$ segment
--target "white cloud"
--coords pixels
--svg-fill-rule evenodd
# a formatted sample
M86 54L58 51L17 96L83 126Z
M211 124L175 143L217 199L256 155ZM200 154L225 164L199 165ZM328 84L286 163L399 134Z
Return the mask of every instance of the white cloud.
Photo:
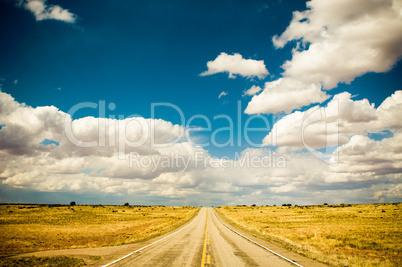
M0 125L2 125L0 132L0 149L10 155L45 155L61 159L67 157L83 157L87 156L114 157L120 150L127 154L133 151L147 155L160 153L152 147L151 140L152 135L154 144L168 144L178 140L180 136L184 134L184 128L161 119L129 118L120 120L89 117L74 120L67 114L60 111L54 106L33 108L17 102L9 95L0 91ZM60 143L60 147L52 147L39 144L46 139L53 140ZM130 146L137 141L141 143L137 147ZM67 134L67 128L71 128L71 135ZM87 145L87 147L78 146L77 143Z
M61 112L53 106L47 107L40 107L34 108L27 106L18 104L11 96L0 92L1 109L0 110L0 124L5 126L1 127L0 136L0 149L4 149L13 154L33 154L45 148L40 144L44 139L55 140L60 140L63 130L65 114Z
M291 22L285 32L273 38L274 45L279 48L291 41L296 40L308 45L307 49L293 49L293 58L282 65L285 70L284 75L297 79L306 83L323 83L325 88L332 88L341 82L349 83L356 77L369 72L386 72L392 68L402 54L402 27L401 14L402 2L398 0L386 0L382 1L372 0L343 0L339 1L325 0L312 0L307 3L308 10L301 12L295 11Z
M152 122L156 124L158 142L170 142L181 132L183 127L165 121L140 118L135 122L124 120L101 119L90 117L73 120L66 114L53 107L39 107L33 108L17 102L8 94L0 93L0 175L3 184L16 188L27 188L31 190L51 192L73 192L77 194L89 194L102 200L107 196L135 196L151 203L156 199L162 199L165 203L178 204L205 205L204 198L212 204L271 204L290 203L305 204L329 202L329 198L336 202L362 202L396 200L400 197L402 150L400 146L402 134L397 129L402 127L397 114L401 114L402 92L398 91L384 101L380 107L376 109L366 100L352 101L350 94L344 93L335 97L340 104L340 122L345 124L342 129L346 138L338 150L341 164L336 167L331 167L308 153L292 152L281 154L280 149L274 152L266 148L250 148L243 151L241 156L232 160L221 159L215 160L220 166L205 165L194 157L196 153L201 160L211 157L208 152L187 142L176 143L165 147L154 147L148 142L137 148L126 147L126 152L135 151L141 156L156 161L173 155L173 160L180 162L187 161L189 165L187 169L172 165L130 166L130 157L123 160L118 159L118 133L124 131L130 141L135 141L140 135L142 127ZM82 141L99 141L99 127L109 127L110 131L106 131L106 144L85 148L74 145L69 141L64 133L66 119L72 126L75 136ZM284 117L275 127L280 131L292 133L292 125L298 125L305 113L297 112ZM370 129L389 129L395 133L392 137L377 141L367 138L364 132L354 133L357 129L363 130L368 125L372 125ZM256 167L249 164L240 165L248 157L265 160L266 167ZM52 145L46 146L39 144L46 138L60 142L59 146ZM335 100L333 98L325 109L328 114L333 113ZM298 143L290 135L288 140L283 140L297 147ZM311 128L311 134L325 136L316 128ZM282 157L286 164L279 166L274 164ZM359 123L364 126L355 128ZM115 140L115 147L111 142Z
M349 83L357 77L369 72L388 72L402 56L402 23L401 16L402 2L398 0L342 0L338 1L326 0L312 0L307 3L308 9L304 11L294 11L292 20L286 30L279 36L274 36L273 43L278 48L283 48L288 42L296 41L296 46L292 52L292 58L283 64L283 77L276 81L268 83L261 94L253 97L246 110L247 114L286 112L314 103L320 103L329 97L320 89L330 89L335 87L340 83ZM289 83L299 84L296 86L289 85Z
M224 91L223 91L219 94L218 99L219 99L224 96L228 95L228 93Z
M365 134L371 132L380 132L387 129L396 130L402 127L402 124L398 118L402 111L402 91L397 91L385 100L377 109L365 99L355 101L351 99L351 94L346 92L335 95L331 101L324 107L315 106L303 112L298 111L283 117L275 123L271 132L263 139L263 143L267 145L275 145L289 147L296 149L304 148L302 136L304 137L304 142L315 148L323 148L328 146L328 143L336 144L337 141L341 145L347 143L352 135L359 134Z
M26 9L30 11L34 14L37 21L39 21L49 19L58 20L70 23L74 23L76 19L76 15L61 7L57 5L47 6L46 1L47 0L26 0L23 4Z
M379 106L377 110L379 125L378 127L389 128L402 128L402 121L400 118L400 114L402 114L402 91L399 90L383 101L383 103Z
M227 54L223 52L214 60L207 62L207 66L208 70L200 74L202 76L212 75L218 73L222 73L226 72L229 73L229 78L235 78L235 75L239 75L250 78L254 77L263 78L269 74L267 70L263 60L244 59L240 54L236 53L232 55Z
M402 132L397 130L392 137L384 139L380 141L376 141L365 136L361 135L355 135L345 144L338 148L339 157L341 160L339 165L330 168L331 171L337 173L348 173L350 177L354 177L350 174L358 174L357 179L361 179L365 176L361 174L363 173L381 178L382 175L395 174L402 180Z
M253 85L253 86L244 92L243 96L252 96L260 92L262 89L261 87Z
M13 112L17 109L19 108L20 104L16 102L12 96L8 94L4 93L3 94L0 90L0 120L4 120L9 114Z
M74 120L67 114L54 107L38 107L34 108L17 102L8 94L0 92L0 155L1 159L0 168L0 175L3 179L2 183L17 188L26 188L42 191L63 191L84 192L88 190L93 192L118 193L132 194L141 192L145 195L154 193L165 183L167 188L173 187L174 191L164 190L163 196L170 197L185 196L194 189L180 190L180 185L192 187L199 178L192 178L191 171L194 167L194 154L202 155L205 151L186 142L171 143L185 131L182 127L160 119L131 118L120 120L89 117ZM135 152L142 157L146 157L160 163L161 159L170 159L170 165L135 165L130 166L129 152ZM76 141L69 139L65 132L66 126L71 127L74 138L81 142L98 142L92 146L88 147L78 146ZM45 139L58 141L60 146L50 145L46 146L40 143ZM132 142L139 140L143 134L147 138L142 144L136 147L131 146ZM150 137L152 128L154 132L154 144L168 144L165 148L152 145ZM124 161L118 157L122 144L127 157ZM183 173L184 160L189 165L188 169ZM180 162L178 166L174 164L175 160ZM102 138L106 141L102 144Z
M266 83L263 92L258 95L253 96L245 111L246 114L271 113L276 113L281 111L290 112L293 110L312 103L319 103L324 101L330 97L327 94L321 90L320 84L308 84L289 78L281 78L275 81Z

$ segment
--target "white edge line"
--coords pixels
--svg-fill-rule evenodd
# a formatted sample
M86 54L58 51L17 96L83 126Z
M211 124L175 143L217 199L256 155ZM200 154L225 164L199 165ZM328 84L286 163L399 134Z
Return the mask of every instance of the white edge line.
M302 267L304 267L303 266L281 255L254 241L236 231L231 228L227 225L218 217L216 212L214 210L215 215L220 222L226 227L230 230L242 237L268 251L285 260L297 266Z
M122 257L107 264L102 266L102 267L106 267L116 263L138 252L161 241L181 231L192 224L198 217L200 215L201 209L200 210L200 211L194 219L188 224L182 228L177 231L170 234L156 241L141 248Z

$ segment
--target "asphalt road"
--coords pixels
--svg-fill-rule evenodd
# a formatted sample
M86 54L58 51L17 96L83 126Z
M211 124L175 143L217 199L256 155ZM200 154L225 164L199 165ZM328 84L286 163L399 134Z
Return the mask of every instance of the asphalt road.
M142 249L109 266L218 266L296 266L286 261L240 236L229 229L220 222L212 208L202 208L198 216L189 224L154 244ZM265 241L250 237L265 246L270 246L269 248L286 257L304 266L324 266L319 263L305 258L297 254L289 252L280 247L273 247Z

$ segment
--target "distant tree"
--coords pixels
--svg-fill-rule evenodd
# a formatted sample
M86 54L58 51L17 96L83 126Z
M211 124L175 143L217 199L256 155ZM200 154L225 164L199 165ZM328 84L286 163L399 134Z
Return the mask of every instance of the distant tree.
M327 203L322 204L326 206L329 204Z
M127 202L123 204L125 205L123 206L129 206L129 203Z
M257 205L255 204L250 205L253 207L254 207Z
M73 200L71 203L70 201L70 206L75 206L76 204L75 200L74 202Z

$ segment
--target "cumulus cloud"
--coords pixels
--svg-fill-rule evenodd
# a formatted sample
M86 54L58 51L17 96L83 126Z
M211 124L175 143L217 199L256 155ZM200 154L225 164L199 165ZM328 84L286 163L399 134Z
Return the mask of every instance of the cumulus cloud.
M356 134L365 134L371 132L380 132L387 129L396 130L402 127L402 123L397 118L402 111L402 91L397 91L389 97L376 109L367 99L357 100L353 100L351 94L346 92L335 95L326 107L315 106L303 112L299 111L293 113L285 116L275 123L271 132L263 139L263 143L267 145L273 145L291 147L298 149L305 147L305 143L315 148L324 148L332 144L336 145L338 141L340 145L344 144L349 141L350 137Z
M402 114L402 91L399 90L383 101L383 102L378 108L377 112L379 119L379 127L390 128L395 128L393 129L401 128L402 126L402 122L397 114Z
M349 83L356 77L369 72L385 72L391 69L402 54L402 30L401 13L402 3L397 0L378 1L374 0L333 1L329 0L312 0L307 3L308 10L300 12L295 11L291 22L283 34L273 38L274 45L279 48L294 40L302 42L301 47L308 44L306 49L294 49L292 59L286 62L283 66L285 70L284 75L294 78L307 83L323 83L325 88L332 88L341 82Z
M257 77L261 79L269 74L267 70L263 60L244 59L240 54L236 53L232 55L227 54L223 52L214 60L207 62L207 66L208 70L199 75L204 76L212 75L218 73L222 73L226 72L229 73L229 78L235 78L237 74L248 78Z
M131 152L136 152L142 155L160 154L157 148L163 149L165 145L181 141L180 137L184 134L184 128L161 119L127 118L122 120L88 117L72 120L69 114L59 111L55 106L33 108L26 105L17 103L10 95L0 92L0 137L0 150L10 156L31 156L37 158L46 157L48 164L56 170L58 165L59 170L67 169L79 172L78 168L71 168L72 164L85 168L89 162L85 157L99 157L99 162L106 158L114 159L120 152L126 156ZM59 146L41 144L46 139L58 142ZM87 161L77 165L76 157L83 157ZM175 149L180 150L178 145ZM58 163L51 163L58 160Z
M263 92L258 95L253 96L244 112L247 114L270 113L276 113L281 111L290 112L293 110L312 103L321 103L330 97L327 94L321 90L321 84L306 84L297 80L289 78L281 78L275 81L266 83Z
M46 2L46 0L27 0L21 4L25 7L24 8L28 10L34 14L37 21L45 20L50 19L63 21L69 23L74 23L76 20L76 15L63 8L58 5L54 5L48 6Z
M402 134L399 129L392 137L384 139L380 141L376 141L365 136L361 135L355 135L350 138L349 142L339 147L337 151L342 159L338 165L334 167L331 167L331 171L339 173L347 173L351 176L351 174L357 174L361 176L356 179L362 179L362 173L367 173L367 174L380 177L381 175L392 174L398 174L398 177L401 178L402 166Z
M3 184L16 188L50 192L72 192L80 194L90 193L94 196L107 194L127 196L132 195L150 203L156 199L162 199L163 203L178 204L188 203L193 205L206 204L196 196L201 194L212 204L290 203L305 204L328 202L328 198L341 202L353 202L358 195L360 201L398 200L400 193L397 186L402 183L400 162L402 158L401 123L396 119L401 112L402 92L398 91L383 102L377 109L366 100L353 100L350 94L344 93L338 95L328 103L325 112L330 115L338 104L344 140L337 150L341 160L338 166L332 167L308 153L273 151L269 148L247 148L233 159L216 159L203 149L183 140L172 142L182 131L184 127L166 121L141 118L119 120L88 117L72 120L70 116L54 107L31 107L17 102L8 94L0 93L0 173ZM306 114L302 112L297 112L286 116L275 125L278 131L294 133L292 126L297 125ZM131 147L129 142L136 142L144 132L143 127L148 127L155 124L157 143L167 143L167 146L153 146L148 140L138 147ZM394 133L391 137L376 141L365 136L364 129L368 124L373 131L388 129ZM93 146L82 147L73 143L65 133L65 127L71 127L75 138L82 142L98 142ZM297 140L288 135L287 139L278 139L278 144L298 146ZM314 127L308 130L315 136L321 134L324 143L324 135L322 129ZM125 159L119 159L119 142L123 142L126 155ZM60 146L41 144L43 139L56 140ZM128 140L119 140L119 135L124 131ZM314 122L315 110L311 110L310 120ZM128 155L134 151L134 158ZM357 128L363 131L356 134Z
M281 78L276 81L267 83L262 93L252 98L246 110L247 114L286 112L314 103L320 103L329 98L321 89L330 89L335 87L340 83L349 83L357 77L369 72L375 72L379 73L389 71L402 56L402 27L401 14L402 2L397 0L387 0L383 1L371 0L343 0L339 1L323 0L312 0L307 3L307 11L294 11L292 20L287 28L281 35L273 37L273 43L278 48L282 48L288 43L296 42L296 46L292 51L292 58L282 65L284 71Z
M60 140L63 127L63 121L66 115L53 106L33 108L16 102L10 95L0 92L0 124L3 125L0 132L0 149L8 151L8 153L23 155L24 154L34 154L44 147L39 143L46 139L53 140Z
M112 119L88 117L73 120L69 115L52 106L34 108L17 102L8 94L0 92L0 175L2 183L17 188L22 188L40 191L84 192L123 194L140 194L144 196L158 196L175 199L199 193L195 190L200 182L201 176L193 173L205 168L203 164L196 165L194 154L202 158L209 155L202 148L194 146L177 138L183 135L184 127L163 120L140 118ZM57 141L59 145L45 145L41 143L45 139ZM125 158L119 158L121 152L125 153Z

